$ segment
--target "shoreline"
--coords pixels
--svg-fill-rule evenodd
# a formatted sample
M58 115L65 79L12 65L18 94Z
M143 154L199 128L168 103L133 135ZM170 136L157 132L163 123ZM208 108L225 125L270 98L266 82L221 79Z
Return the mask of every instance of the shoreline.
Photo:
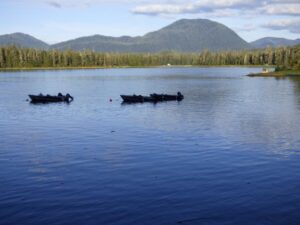
M6 72L17 71L15 72L22 71L28 71L49 70L83 70L102 69L119 69L144 68L194 68L215 67L221 67L219 68L226 67L224 68L229 67L256 68L260 68L264 66L262 65L173 65L169 66L165 65L162 65L158 66L123 66L103 67L99 66L75 67L32 67L12 68L0 68L0 72Z
M271 72L265 73L254 73L246 75L246 76L251 77L300 77L300 70L284 70L282 71Z

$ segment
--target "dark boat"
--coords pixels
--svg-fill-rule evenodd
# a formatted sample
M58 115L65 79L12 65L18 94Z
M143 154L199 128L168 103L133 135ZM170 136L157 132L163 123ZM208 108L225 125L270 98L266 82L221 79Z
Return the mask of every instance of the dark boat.
M69 103L69 102L73 101L74 98L69 94L63 95L60 92L57 96L45 95L41 94L37 95L29 95L30 99L31 99L31 103L48 103L61 102L65 102Z
M143 96L144 100L144 102L158 102L155 100L156 99L150 96Z
M138 95L121 95L121 97L123 100L123 102L134 103L139 103L144 102L144 96Z
M185 97L179 92L178 91L177 95L159 94L154 93L149 96L135 95L121 95L121 99L122 98L124 103L135 103L152 102L167 101L178 100L176 101L180 101Z
M183 100L184 96L179 92L178 91L177 95L160 94L156 94L156 93L149 95L157 101L170 101L175 100L179 101Z

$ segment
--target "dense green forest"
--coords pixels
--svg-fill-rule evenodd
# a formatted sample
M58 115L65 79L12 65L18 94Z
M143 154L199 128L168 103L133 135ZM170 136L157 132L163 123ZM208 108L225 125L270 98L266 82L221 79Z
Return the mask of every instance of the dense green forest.
M81 52L69 50L64 51L52 50L42 50L26 48L21 48L14 46L0 47L0 68L35 68L52 67L56 68L65 67L132 67L161 66L169 64L174 65L190 65L194 66L211 65L266 65L275 66L290 69L300 69L300 45L297 46L261 49L257 50L230 51L216 52L210 52L206 50L199 53L181 53L173 52L151 53L102 53L90 51L81 51Z

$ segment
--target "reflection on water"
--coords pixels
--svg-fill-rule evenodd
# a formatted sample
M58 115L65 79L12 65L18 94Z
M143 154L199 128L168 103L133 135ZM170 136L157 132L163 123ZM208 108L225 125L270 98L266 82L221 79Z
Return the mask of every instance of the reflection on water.
M258 72L261 68L170 68L52 71L18 72L0 73L0 183L0 224L178 224L298 224L300 220L299 165L300 133L300 80L296 78L281 79L244 77L251 72ZM136 104L122 104L120 94L176 93L181 90L185 97L183 101ZM59 92L69 93L76 98L71 104L31 104L26 101L28 94L55 94Z
M294 89L295 93L295 98L297 99L297 103L295 103L299 106L297 107L300 107L300 77L288 77L288 78L293 84Z

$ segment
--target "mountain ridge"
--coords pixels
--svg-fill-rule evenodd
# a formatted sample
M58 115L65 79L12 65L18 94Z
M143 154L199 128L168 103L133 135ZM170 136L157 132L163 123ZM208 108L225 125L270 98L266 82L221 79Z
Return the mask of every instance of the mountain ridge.
M23 47L45 49L53 49L62 50L71 49L76 51L89 50L104 52L158 52L167 51L190 52L199 52L206 49L212 51L231 50L235 50L272 47L300 44L300 39L292 40L283 38L269 37L262 38L249 43L244 40L235 32L226 26L220 23L206 19L181 19L162 28L148 33L142 36L125 36L115 37L102 35L98 34L76 38L51 45L30 35L18 32L10 34L0 35L0 45L15 45Z
M23 33L19 32L15 32L15 33L0 35L0 46L7 45L14 45L22 47L35 48L47 49L51 46L50 45L30 35Z
M156 31L150 32L142 36L130 37L131 36L112 37L100 35L96 35L79 38L52 45L52 48L57 49L71 49L78 50L91 49L95 51L130 52L150 52L169 51L192 52L196 52L208 49L213 51L226 50L236 50L250 48L251 46L233 31L224 25L216 22L204 19L181 19L171 24Z
M287 46L291 46L295 45L300 44L300 38L296 39L290 39L275 37L264 37L249 43L255 48L263 48L272 47Z

